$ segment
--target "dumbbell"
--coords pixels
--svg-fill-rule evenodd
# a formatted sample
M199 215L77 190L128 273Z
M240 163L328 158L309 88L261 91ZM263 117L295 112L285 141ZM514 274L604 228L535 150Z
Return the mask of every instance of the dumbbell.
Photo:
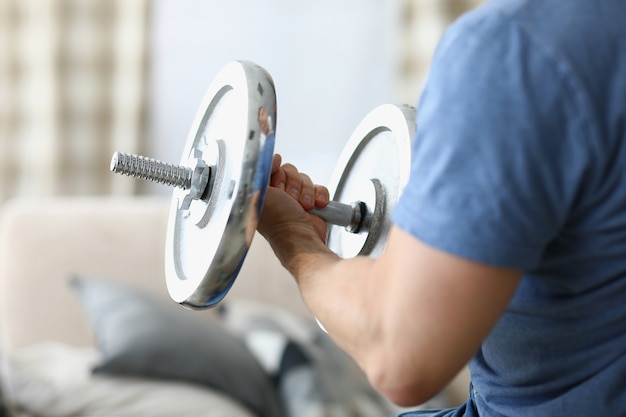
M209 86L191 127L179 165L137 155L115 152L111 161L111 171L161 183L175 187L170 204L165 251L166 285L172 299L190 309L204 309L214 306L222 300L231 288L245 259L257 226L269 181L274 150L276 114L276 95L273 80L266 70L251 62L235 61L223 67ZM361 255L376 257L384 250L391 221L391 211L408 179L410 167L410 145L415 129L415 110L410 106L385 104L374 109L361 121L344 147L328 187L332 201L324 208L314 208L311 212L328 222L327 246L340 256L346 258Z

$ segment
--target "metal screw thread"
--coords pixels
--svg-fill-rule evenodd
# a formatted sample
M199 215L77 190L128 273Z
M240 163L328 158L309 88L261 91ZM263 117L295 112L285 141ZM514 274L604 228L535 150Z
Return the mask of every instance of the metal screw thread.
M112 172L130 176L184 189L189 189L191 186L191 181L193 170L189 168L164 162L139 155L130 154L119 152L115 152L112 157L110 168Z

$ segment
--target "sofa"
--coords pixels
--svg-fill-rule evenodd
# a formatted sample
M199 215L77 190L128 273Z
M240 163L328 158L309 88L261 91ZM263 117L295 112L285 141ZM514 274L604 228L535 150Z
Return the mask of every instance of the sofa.
M360 369L321 331L303 304L294 281L275 258L265 239L256 235L240 273L229 294L215 309L190 311L170 300L164 282L164 245L170 200L160 197L101 197L89 196L13 200L4 204L0 211L0 311L1 351L0 384L5 410L15 416L158 416L229 417L383 416L402 411L381 397L369 384ZM452 406L462 401L467 392L467 377L464 373L425 407Z

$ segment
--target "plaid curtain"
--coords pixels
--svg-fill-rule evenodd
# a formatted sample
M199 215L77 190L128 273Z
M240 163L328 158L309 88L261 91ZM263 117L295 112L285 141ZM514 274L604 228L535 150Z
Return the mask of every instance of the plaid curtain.
M92 194L130 194L135 192L136 183L112 174L108 170L111 153L117 149L138 153L144 133L147 44L148 0L0 0L0 202L17 195Z
M428 71L434 51L445 29L460 15L482 4L486 0L403 0L401 14L402 20L400 42L401 48L400 71L397 96L400 102L416 104Z

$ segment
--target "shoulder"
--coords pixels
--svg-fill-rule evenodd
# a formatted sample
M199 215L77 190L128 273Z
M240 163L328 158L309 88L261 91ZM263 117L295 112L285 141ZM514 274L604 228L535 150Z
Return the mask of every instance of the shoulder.
M593 163L589 151L597 124L589 117L588 104L580 93L580 80L554 43L548 42L549 36L539 36L527 29L531 21L525 6L531 2L501 0L487 5L461 18L447 31L435 55L417 113L418 128L413 150L411 179L396 210L395 220L399 226L424 242L447 252L488 264L525 269L535 266L550 239L558 233L579 193L579 188Z

